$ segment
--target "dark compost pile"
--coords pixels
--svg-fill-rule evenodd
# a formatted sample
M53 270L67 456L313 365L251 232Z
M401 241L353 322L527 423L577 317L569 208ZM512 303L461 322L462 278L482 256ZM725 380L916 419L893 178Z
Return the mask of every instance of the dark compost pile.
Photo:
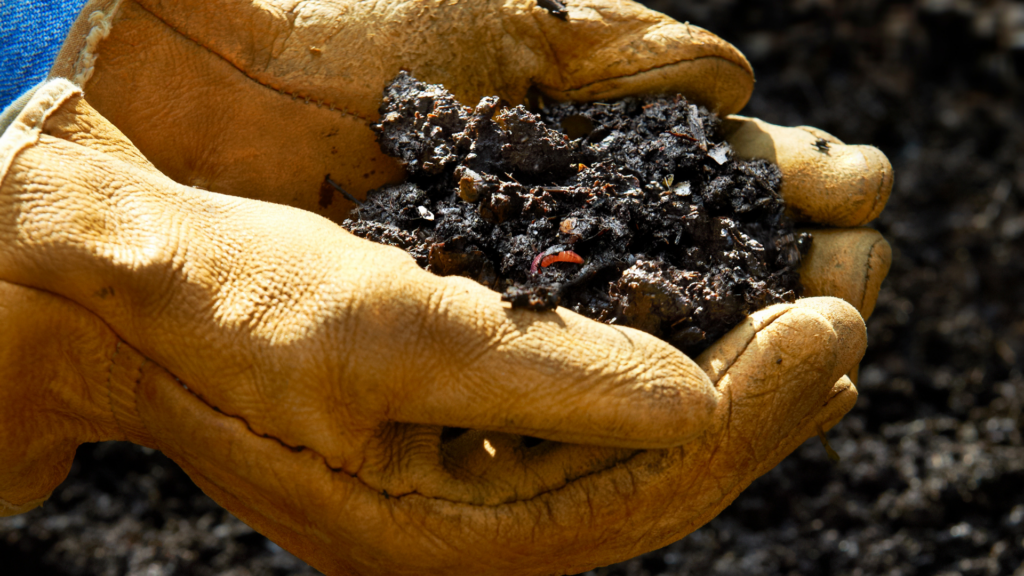
M757 481L715 520L674 545L592 573L601 576L711 575L818 576L1024 576L1024 359L1024 106L1024 46L1017 40L1024 31L1020 1L888 0L650 0L652 7L720 34L747 54L757 73L757 87L745 113L777 124L818 126L849 142L876 144L890 157L897 177L892 197L875 225L894 247L893 266L868 325L869 349L861 368L859 404L828 436L843 460L832 466L815 438ZM16 576L171 575L285 576L317 573L249 529L202 494L175 464L157 453L121 442L82 446L69 477L40 510L0 520L0 573Z
M793 302L800 290L797 267L810 242L809 234L795 234L777 192L781 178L777 167L764 160L736 161L720 135L718 118L680 96L632 98L611 102L554 105L534 114L522 106L501 107L498 97L483 98L474 110L461 105L441 86L423 84L402 72L387 88L380 109L381 123L375 126L382 150L402 161L410 177L406 183L374 190L344 226L360 236L407 250L427 269L440 275L464 275L499 291L512 306L543 310L562 305L591 318L645 330L694 355L716 340L751 312L777 302Z

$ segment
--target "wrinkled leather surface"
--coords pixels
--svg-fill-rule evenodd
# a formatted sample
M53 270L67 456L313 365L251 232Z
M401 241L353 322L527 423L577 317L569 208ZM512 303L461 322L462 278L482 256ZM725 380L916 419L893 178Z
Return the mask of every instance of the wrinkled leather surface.
M427 82L443 83L466 104L475 105L480 97L496 94L518 104L532 85L552 99L597 99L641 92L682 91L725 114L741 109L754 85L750 65L734 47L698 27L682 24L627 1L594 0L571 2L568 23L552 16L530 0L487 2L432 0L369 2L339 0L251 2L194 0L170 2L155 0L94 0L85 7L51 74L83 80L91 103L138 145L160 170L179 182L211 190L297 206L340 221L352 206L340 196L322 202L318 191L326 173L359 198L369 189L403 178L399 164L381 153L368 126L375 121L383 87L403 68ZM107 33L94 48L86 40Z
M60 66L81 77L89 103L66 81L44 85L0 141L0 291L4 302L27 303L0 309L20 322L18 334L0 334L2 394L19 404L0 423L0 439L19 430L21 441L0 448L0 513L16 513L41 501L64 476L76 442L121 438L160 449L176 460L209 495L283 546L330 574L560 574L609 563L672 542L705 523L806 438L837 423L857 398L847 377L865 350L863 312L881 280L878 244L853 241L860 231L836 231L803 266L812 293L847 298L811 298L757 312L694 362L646 333L594 323L562 309L542 314L506 309L495 294L463 279L435 277L418 269L404 253L354 238L326 220L306 211L201 190L282 202L337 218L344 209L319 206L318 187L326 169L349 185L359 181L375 154L351 113L368 99L357 88L391 76L379 62L418 67L470 95L498 90L510 97L534 83L551 95L596 97L634 90L686 89L698 62L724 60L744 70L705 96L740 106L749 93L749 66L729 46L704 33L612 1L572 9L601 16L588 35L630 44L634 59L598 59L588 67L580 37L551 39L555 58L527 72L475 58L457 45L444 57L433 27L408 20L408 11L428 3L377 4L373 13L358 13L359 4L246 4L174 4L123 2L90 3L68 40ZM528 4L509 3L500 35L472 36L489 14L451 11L443 22L470 35L478 56L494 38L512 55L559 22ZM805 214L823 202L870 215L861 179L874 177L868 164L831 165L827 201L806 178L785 191L791 206ZM302 64L305 28L280 28L281 21L349 27L322 67ZM359 34L386 33L420 49L372 59L339 49ZM346 113L278 91L284 85L318 91L348 106ZM774 147L784 171L804 169L804 153L780 137ZM472 429L454 440L441 441L442 426ZM129 48L146 45L143 67L134 64ZM521 435L547 439L530 447ZM30 305L39 325L23 320ZM695 58L698 48L719 56Z

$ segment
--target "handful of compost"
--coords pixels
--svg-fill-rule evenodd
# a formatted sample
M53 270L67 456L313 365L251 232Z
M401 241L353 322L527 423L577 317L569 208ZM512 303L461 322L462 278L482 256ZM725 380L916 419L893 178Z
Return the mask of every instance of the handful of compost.
M513 306L544 310L560 305L599 321L642 329L665 340L690 355L696 355L753 311L775 303L795 301L801 290L797 269L810 244L810 235L795 233L778 192L781 174L768 160L733 161L731 149L720 134L718 117L678 96L628 98L611 102L557 104L532 113L522 106L503 107L498 97L483 98L474 110L462 105L440 85L426 85L401 72L387 87L375 128L382 151L403 161L409 181L375 190L343 225L358 236L405 249L425 268L439 275L463 275L501 292Z

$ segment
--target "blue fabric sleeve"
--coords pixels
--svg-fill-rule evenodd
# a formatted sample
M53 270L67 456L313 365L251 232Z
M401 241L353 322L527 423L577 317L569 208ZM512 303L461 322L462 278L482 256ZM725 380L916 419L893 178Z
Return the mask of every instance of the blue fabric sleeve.
M22 93L45 78L74 20L87 0L0 0L0 110L5 107Z

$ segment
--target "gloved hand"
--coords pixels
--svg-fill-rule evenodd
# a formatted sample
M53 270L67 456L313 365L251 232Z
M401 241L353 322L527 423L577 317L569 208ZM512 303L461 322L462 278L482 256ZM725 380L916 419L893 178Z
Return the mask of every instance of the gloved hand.
M209 494L255 527L325 571L343 573L546 573L580 570L627 557L677 539L713 517L745 487L818 429L831 427L853 404L856 389L843 377L863 352L863 325L853 309L834 299L811 299L756 314L693 363L661 342L635 331L598 325L563 310L541 315L504 309L494 294L460 279L432 277L395 250L367 244L306 213L197 191L168 182L112 127L63 85L46 87L3 140L0 278L49 291L49 295L6 286L4 320L20 330L3 345L3 435L0 496L14 512L43 497L64 477L75 444L117 437L159 448L178 461ZM203 68L232 62L196 45L195 37L233 45L231 29L168 33L174 15L125 3L80 29L94 49L76 59L94 70L84 87L90 97L131 62L120 29L134 42L155 41L143 54L172 53L157 85L138 77L133 91L103 102L109 116L147 99L156 109L139 108L132 139L142 147L147 116L159 137L147 138L146 157L179 180L268 199L271 187L246 172L269 177L300 162L332 162L304 154L353 117L334 112L324 134L315 131L317 107L269 91L250 79L277 64L279 80L303 70L294 60L270 62L283 37L253 23L248 37L265 46L222 71L242 76L225 94ZM787 177L819 162L832 171L830 201L815 194L813 183L785 191L800 212L876 213L884 203L885 167L800 155L800 133L768 126L764 131ZM884 273L885 243L865 232L835 232L836 242L817 242L804 271L805 282L831 290L867 310ZM281 199L312 207L325 165L298 170L317 188L294 186ZM358 125L331 136L345 162L360 169ZM232 13L222 6L224 22L251 22L272 12ZM486 430L441 442L441 425ZM422 36L412 35L417 57L441 57ZM868 158L856 149L834 144L827 158ZM201 107L175 97L179 90L207 92ZM582 445L547 442L527 448L518 433ZM247 127L217 121L236 112L247 116ZM170 77L180 83L162 100L158 90ZM333 171L351 185L364 171ZM252 104L264 96L282 99L279 106ZM687 88L667 70L663 85ZM451 13L441 24L471 26ZM527 22L549 15L518 12ZM239 137L269 133L263 143ZM452 56L452 77L465 73ZM307 83L331 83L322 72ZM881 199L865 194L873 181ZM117 122L132 129L130 113ZM625 17L617 26L639 26Z

